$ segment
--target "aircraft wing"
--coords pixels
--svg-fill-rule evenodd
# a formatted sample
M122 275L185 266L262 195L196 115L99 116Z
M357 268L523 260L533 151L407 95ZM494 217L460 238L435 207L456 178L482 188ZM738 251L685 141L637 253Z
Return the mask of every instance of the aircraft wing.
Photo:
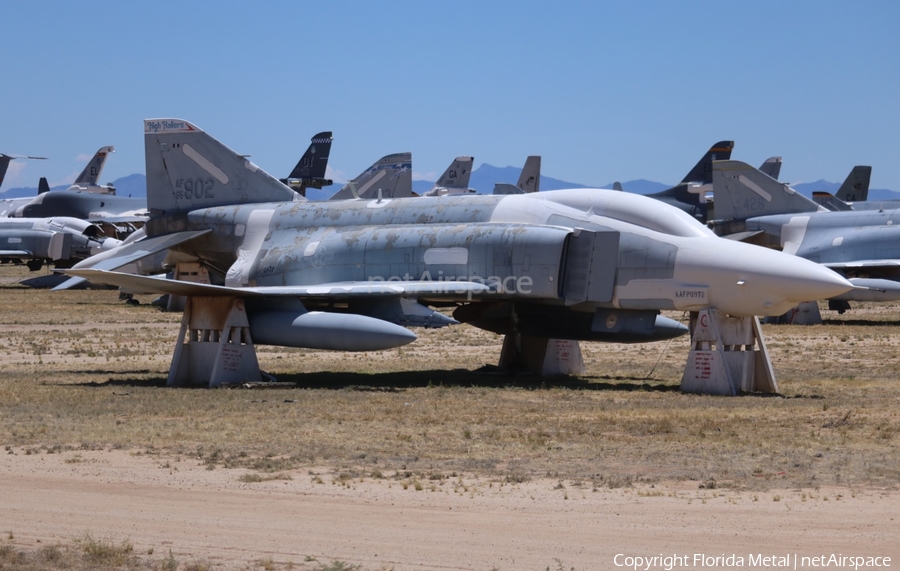
M493 293L494 289L490 286L474 282L440 281L394 281L342 282L301 286L230 287L172 280L166 278L119 273L96 268L80 269L73 268L61 271L67 275L86 279L93 282L122 287L134 292L144 293L195 296L278 297L283 296L306 298L399 297L433 296L442 297L463 297L472 295Z
M213 231L211 229L199 231L187 231L140 240L91 257L77 264L73 269L114 270L143 258L173 247ZM65 290L85 281L85 278L76 276L55 287L52 291Z

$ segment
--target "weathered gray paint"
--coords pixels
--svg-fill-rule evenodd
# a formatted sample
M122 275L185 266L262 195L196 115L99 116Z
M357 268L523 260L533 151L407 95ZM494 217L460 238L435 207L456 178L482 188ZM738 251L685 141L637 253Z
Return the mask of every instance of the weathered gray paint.
M231 296L254 300L247 313L280 311L279 321L310 308L370 316L390 315L395 324L435 318L420 308L425 304L451 302L458 305L454 318L494 331L566 339L648 341L682 333L684 328L658 324L656 308L666 304L690 311L713 306L737 315L780 313L809 292L841 293L851 286L826 269L785 255L722 240L685 213L645 197L595 189L580 189L500 196L456 196L409 198L376 198L314 203L295 197L295 193L189 123L177 120L145 121L149 207L153 215L145 228L149 238L205 229L211 232L174 247L182 254L208 267L213 285L187 283L83 269L71 274L109 283L185 295ZM566 243L583 235L592 242L588 280L569 287L571 306L566 305L566 276ZM627 334L593 327L596 310L611 309L628 327ZM401 312L377 300L402 299L419 303L400 303ZM285 298L298 303L300 308L283 309ZM374 307L364 308L356 302L373 300ZM448 276L457 280L463 274L465 281L440 282Z

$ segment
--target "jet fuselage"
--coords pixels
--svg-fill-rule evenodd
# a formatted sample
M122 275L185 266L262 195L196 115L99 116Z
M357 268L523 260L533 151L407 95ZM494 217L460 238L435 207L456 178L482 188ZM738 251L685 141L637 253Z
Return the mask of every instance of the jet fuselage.
M491 285L494 298L570 306L587 312L599 308L696 310L711 306L733 315L779 315L800 301L847 290L845 282L827 268L750 245L722 240L687 214L645 197L594 189L573 189L526 195L480 196L316 202L265 203L207 208L150 220L147 236L210 228L214 231L178 249L193 254L217 272L219 281L227 286L271 286L395 280L480 280Z

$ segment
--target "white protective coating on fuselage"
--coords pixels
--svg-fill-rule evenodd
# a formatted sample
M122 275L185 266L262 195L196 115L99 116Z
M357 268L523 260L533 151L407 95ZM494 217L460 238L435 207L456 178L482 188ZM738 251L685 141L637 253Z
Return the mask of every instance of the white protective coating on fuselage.
M646 197L599 189L574 189L547 192L536 195L514 195L504 198L494 211L492 222L527 222L544 225L555 214L638 235L675 246L677 250L673 277L668 279L636 279L616 286L612 305L632 307L644 299L649 307L668 299L674 309L693 310L714 307L732 315L779 315L800 302L825 298L842 293L852 286L832 271L817 264L756 246L722 239L684 211Z
M642 237L676 252L669 277L632 278L615 286L611 306L635 309L673 309L696 310L712 307L733 315L779 315L800 302L829 298L849 290L852 286L836 273L817 264L778 252L717 237L703 225L681 210L646 197L598 189L573 189L522 195L427 198L399 198L391 200L351 200L328 204L302 202L296 203L267 203L234 207L218 207L192 212L189 216L201 228L215 220L237 229L248 223L253 210L275 210L271 222L273 235L298 229L325 229L329 227L361 227L386 224L402 233L404 224L416 224L424 216L434 215L433 224L464 224L476 222L475 214L490 215L485 222L496 223L550 225L559 227L572 228L603 228ZM239 244L233 254L242 270L240 282L253 280L243 272L251 270L253 260L246 253L259 250L258 244ZM308 248L307 244L297 243L298 248Z

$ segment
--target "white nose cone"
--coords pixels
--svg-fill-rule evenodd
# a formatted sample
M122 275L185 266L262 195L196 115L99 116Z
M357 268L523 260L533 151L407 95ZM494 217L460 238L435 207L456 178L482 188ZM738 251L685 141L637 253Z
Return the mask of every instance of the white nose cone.
M854 288L851 283L835 272L819 264L791 255L757 246L725 240L717 240L714 246L707 240L700 240L706 243L706 248L699 250L692 248L679 249L676 265L676 273L688 283L709 284L709 305L734 316L781 315L801 302L827 299L840 295Z

